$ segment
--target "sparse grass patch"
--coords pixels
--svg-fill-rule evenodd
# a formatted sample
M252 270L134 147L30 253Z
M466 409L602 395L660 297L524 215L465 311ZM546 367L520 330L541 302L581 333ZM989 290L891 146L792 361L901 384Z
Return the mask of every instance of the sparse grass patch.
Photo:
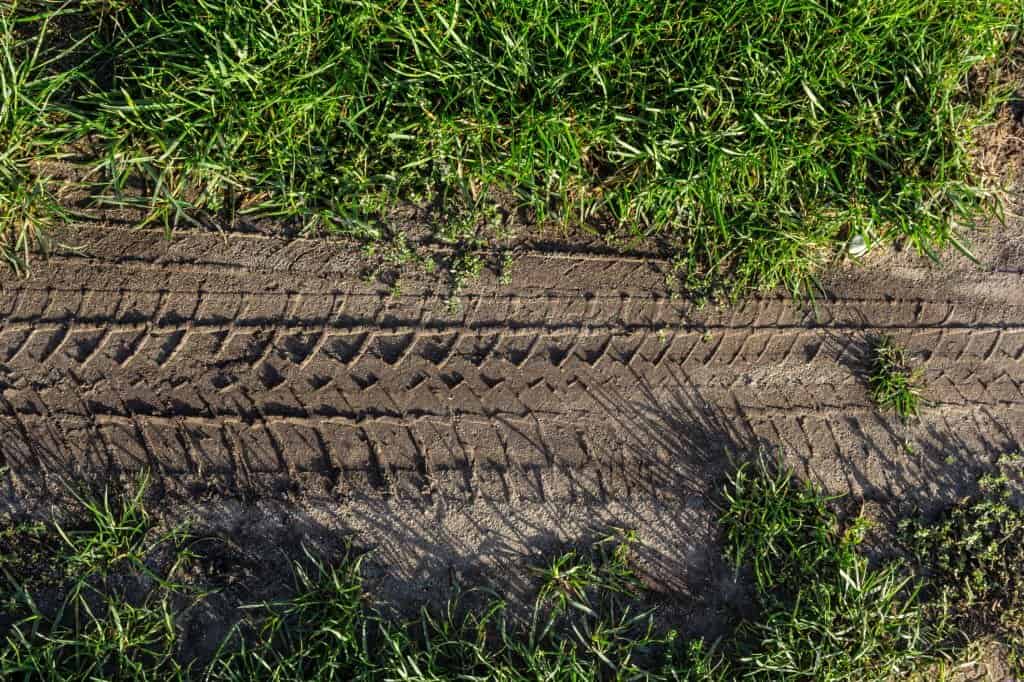
M776 0L681 3L664 0L370 1L267 2L188 0L125 3L18 1L13 14L79 12L75 38L88 41L105 73L65 99L80 136L88 136L102 152L95 164L95 199L140 205L169 227L188 221L249 215L301 223L307 231L341 233L373 240L384 235L379 219L399 201L430 203L446 215L463 213L480 221L502 196L534 216L592 230L597 223L614 244L654 237L672 249L688 286L726 294L781 285L801 290L854 234L872 246L900 240L931 256L949 245L961 247L956 227L997 209L972 173L968 150L972 130L990 116L1003 93L991 87L968 91L969 72L989 67L1004 50L1004 38L1019 14L1008 0L868 0L798 3ZM59 68L43 88L33 76L19 76L21 102L48 117L55 88L68 95ZM10 35L3 44L3 58L21 71L34 38ZM17 137L18 156L37 158L32 141L49 133L33 124ZM23 116L24 107L6 115L4 127Z
M295 589L291 597L248 607L248 614L209 662L196 662L181 650L180 595L185 588L171 580L182 562L202 559L187 552L184 535L175 534L171 559L159 573L150 566L156 545L140 543L140 532L152 534L139 496L134 495L113 506L99 499L88 504L91 525L76 532L77 542L65 542L70 534L49 527L50 539L60 539L51 560L69 568L59 609L47 613L37 607L27 573L9 575L18 591L16 612L3 603L4 612L17 618L0 643L0 676L7 680L83 681L99 679L130 682L199 679L214 681L403 680L485 679L518 680L554 679L571 680L626 679L651 675L655 679L710 679L717 666L699 641L677 651L672 634L656 636L651 612L635 607L640 585L631 566L631 538L628 534L603 540L582 551L568 552L537 571L540 586L530 617L511 616L504 600L488 592L467 592L470 607L457 600L442 612L426 612L416 622L396 623L381 616L362 587L361 559L354 555L332 565L310 555L294 560ZM120 571L113 571L109 558L118 556ZM140 575L146 584L126 590ZM193 600L202 598L200 590L184 593Z
M608 539L581 553L572 552L557 558L539 573L541 587L527 624L508 615L506 602L494 595L478 593L472 609L455 600L441 613L424 612L419 620L401 626L384 620L369 607L362 590L358 560L333 568L314 561L312 571L299 571L296 597L267 606L253 614L259 633L255 641L217 660L212 669L213 680L361 680L394 679L431 680L466 679L522 681L542 679L585 680L638 678L651 675L660 680L658 668L674 662L666 656L671 639L653 635L651 613L630 607L639 587L629 563L629 538ZM677 679L690 679L700 665L711 665L702 649L698 645L678 657Z
M727 508L722 520L727 554L737 567L752 571L762 615L744 626L747 642L740 638L737 673L757 679L794 680L879 680L900 679L934 660L938 631L928 621L915 584L903 566L893 563L873 568L859 548L867 523L860 517L844 524L828 506L830 500L811 484L797 482L789 471L778 470L765 459L743 466L734 474L726 491Z
M13 594L4 607L12 621L0 646L0 674L5 680L88 681L99 679L121 681L184 679L185 668L177 663L177 633L170 599L176 587L167 579L190 555L182 542L184 536L179 530L150 540L152 528L141 502L146 480L140 480L133 494L113 500L108 493L96 500L79 495L86 514L73 531L56 523L32 525L28 538L42 550L27 555L20 549L15 557L33 556L32 566L19 557L4 573ZM162 569L154 566L154 554L166 544L171 545L171 560ZM44 561L51 575L47 581L39 581L34 563ZM41 595L56 603L43 608L38 600Z
M719 641L681 640L674 631L657 628L653 611L640 605L643 588L633 568L633 536L625 531L554 557L536 569L537 585L531 609L511 609L505 598L479 587L468 590L442 610L424 610L419 618L402 624L380 614L362 582L362 556L353 553L333 563L311 555L293 557L294 591L278 600L244 607L245 615L210 660L197 661L183 648L181 618L207 595L202 587L176 583L179 567L204 558L190 552L185 534L155 535L140 494L84 500L89 522L72 534L49 525L26 526L0 533L0 546L15 536L30 540L22 557L1 562L17 591L2 606L8 619L0 648L0 675L10 680L206 680L212 682L328 680L628 680L899 680L957 654L966 639L1002 634L1008 642L1020 637L1022 516L1010 503L1004 478L984 478L982 497L952 509L936 521L910 520L903 528L913 562L871 565L861 548L867 521L859 517L845 521L832 510L833 499L762 458L738 468L726 486L722 522L725 555L749 581L756 608L750 619ZM31 582L40 551L62 570L56 581ZM39 609L33 595L61 584L64 597L58 609Z
M888 336L883 336L870 340L868 383L872 399L882 410L890 410L904 420L918 415L921 403L922 380L923 370L919 368L912 368L907 351Z

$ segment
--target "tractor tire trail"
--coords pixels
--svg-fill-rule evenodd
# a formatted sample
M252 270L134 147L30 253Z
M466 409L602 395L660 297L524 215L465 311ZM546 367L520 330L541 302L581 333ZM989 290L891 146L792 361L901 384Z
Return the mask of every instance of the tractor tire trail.
M169 242L152 233L77 230L86 250L40 263L29 280L8 283L0 294L0 427L4 462L13 475L45 487L61 476L149 470L169 489L239 491L257 495L302 489L335 496L371 495L399 499L603 501L685 496L706 487L705 470L732 452L774 446L825 483L872 495L900 495L949 483L951 451L1003 449L1024 442L1024 300L1017 271L972 272L937 283L917 265L901 266L902 285L850 276L847 296L804 310L784 297L763 297L729 308L702 309L664 294L663 264L647 259L528 252L520 259L514 284L506 287L486 279L451 305L436 281L412 276L399 297L358 278L358 261L330 244L190 233ZM924 366L930 404L919 423L904 425L871 406L864 381L866 341L878 333L890 334L913 351Z

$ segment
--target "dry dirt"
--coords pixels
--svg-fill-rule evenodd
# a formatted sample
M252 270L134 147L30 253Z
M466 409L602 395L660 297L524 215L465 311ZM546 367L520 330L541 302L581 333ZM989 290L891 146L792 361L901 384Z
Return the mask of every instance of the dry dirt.
M401 605L443 598L454 584L486 576L513 589L524 587L539 556L617 526L635 529L642 544L638 561L649 585L668 596L682 628L711 629L742 600L716 544L716 497L732 459L777 447L800 474L888 514L918 506L929 509L970 491L980 467L999 453L1021 449L1024 439L1024 210L1019 194L1008 206L1008 224L973 236L981 266L950 254L940 268L907 253L873 254L864 265L842 264L824 284L831 298L801 307L782 294L707 309L670 297L665 285L666 263L644 255L614 256L595 250L523 250L508 286L487 273L449 306L447 289L436 276L409 274L398 297L359 276L365 262L350 246L318 240L285 240L257 234L178 233L174 238L112 225L78 226L64 237L82 248L38 263L30 279L5 281L0 292L0 498L9 511L46 510L66 493L63 481L81 478L105 480L149 468L160 510L169 518L193 517L236 536L254 561L280 567L281 556L270 551L284 539L328 543L346 534L374 550L372 576L382 593ZM906 345L925 371L927 405L920 420L905 424L873 407L864 378L866 339L882 332Z

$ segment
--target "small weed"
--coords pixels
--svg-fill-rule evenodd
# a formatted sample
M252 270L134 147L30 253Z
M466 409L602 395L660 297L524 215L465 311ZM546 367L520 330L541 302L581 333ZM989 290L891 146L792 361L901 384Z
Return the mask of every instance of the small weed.
M481 216L471 210L463 208L455 211L436 226L434 233L436 238L443 243L456 246L460 245L464 246L478 244L480 240L478 227Z
M872 399L880 408L893 411L896 415L905 420L918 415L920 409L923 371L921 368L911 368L906 350L895 343L891 337L883 336L872 341L870 347L870 365L868 381Z
M628 595L637 594L642 586L631 569L629 553L635 537L631 532L620 536L608 537L594 544L585 554L572 550L559 556L546 567L537 571L542 583L538 598L539 603L551 605L556 613L561 613L570 608L581 608L585 611L590 610L583 605L591 601L591 592L597 591L609 594Z
M484 260L478 253L470 252L464 252L455 256L452 261L449 272L450 278L450 291L448 301L448 307L451 312L456 312L459 308L459 296L468 284L477 278L483 270Z
M499 283L503 286L507 286L511 285L513 272L515 261L514 257L511 251L506 251L502 253L499 271Z
M409 244L407 236L404 232L398 232L387 242L381 247L381 257L383 262L387 265L397 267L407 265L416 261L418 257L415 248Z
M1024 654L1024 511L1011 503L1011 494L1007 479L1001 474L990 474L979 478L979 493L954 505L934 519L922 517L907 519L900 524L902 542L918 572L925 577L933 599L948 604L958 633L964 638L994 635L1009 644L1016 644Z
M361 278L364 283L371 284L377 281L384 281L388 286L389 296L396 297L402 294L402 279L404 268L412 264L423 263L428 271L433 264L429 258L421 256L414 245L409 243L407 235L402 231L394 234L385 241L375 242L365 242L362 246L362 251L365 258L374 263L361 272Z

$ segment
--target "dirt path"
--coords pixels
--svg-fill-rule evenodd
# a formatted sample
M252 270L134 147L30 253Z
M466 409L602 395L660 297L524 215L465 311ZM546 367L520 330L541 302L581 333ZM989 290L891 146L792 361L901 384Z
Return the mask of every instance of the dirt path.
M730 583L714 549L713 493L732 455L778 446L801 471L833 490L868 500L932 505L962 493L973 479L972 463L1024 444L1024 256L1020 222L977 241L983 268L955 258L941 271L907 255L886 256L867 268L845 268L825 284L834 298L803 310L783 296L759 298L735 307L702 309L667 296L662 262L589 253L524 253L507 287L486 276L451 305L436 278L408 279L399 297L360 279L361 259L332 244L246 235L183 234L168 242L157 233L91 228L74 232L82 253L55 257L24 281L8 281L0 292L0 420L4 497L12 506L60 492L61 478L151 469L165 498L252 536L296 526L358 532L363 543L377 544L383 580L405 597L431 596L455 571L502 571L514 582L525 557L609 525L637 528L644 543L643 569L656 588L694 590L710 581L727 598ZM875 333L889 333L910 348L925 368L930 404L920 421L905 425L873 408L863 379L865 339Z

